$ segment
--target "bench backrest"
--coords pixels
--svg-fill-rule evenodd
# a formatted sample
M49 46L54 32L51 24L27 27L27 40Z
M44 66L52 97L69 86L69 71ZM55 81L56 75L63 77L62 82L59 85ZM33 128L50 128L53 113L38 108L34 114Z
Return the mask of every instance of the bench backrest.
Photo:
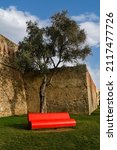
M70 117L68 113L66 112L62 112L60 113L28 113L28 121L31 122L29 121L34 121L38 120L38 121L42 120L46 121L44 120L50 120L63 119L70 119Z

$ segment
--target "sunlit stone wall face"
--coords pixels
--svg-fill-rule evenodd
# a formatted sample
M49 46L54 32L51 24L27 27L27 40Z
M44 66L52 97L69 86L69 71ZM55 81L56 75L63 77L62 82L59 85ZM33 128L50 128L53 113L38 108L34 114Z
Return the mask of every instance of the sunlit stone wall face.
M22 76L19 72L14 69L13 64L12 64L15 57L15 52L16 52L18 47L17 45L6 38L4 36L0 35L0 117L4 116L15 115L23 114L27 113L27 106L25 92L23 80Z

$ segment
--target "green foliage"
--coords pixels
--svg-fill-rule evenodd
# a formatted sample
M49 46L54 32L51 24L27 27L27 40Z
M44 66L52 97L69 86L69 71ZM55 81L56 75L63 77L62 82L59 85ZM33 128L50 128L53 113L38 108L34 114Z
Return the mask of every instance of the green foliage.
M77 126L73 128L68 128L68 132L67 130L66 132L67 128L62 129L62 133L60 129L55 129L37 130L31 131L33 130L28 130L27 121L27 117L25 116L20 116L8 117L0 118L0 149L3 150L34 150L32 149L39 150L99 150L100 148L100 121L99 108L96 112L92 113L93 114L89 116L87 115L71 115L71 118L74 118L77 122Z
M84 30L80 29L80 26L68 16L66 11L62 11L62 12L57 13L50 18L51 24L50 26L43 28L39 28L38 24L36 22L32 22L32 21L27 22L27 37L25 37L23 41L19 43L19 49L17 53L16 62L17 66L21 71L36 70L41 70L42 72L46 72L51 65L54 69L58 67L60 63L75 62L73 61L77 62L80 59L85 59L85 57L91 53L91 50L88 45L84 46L82 45L85 43L86 39L86 35ZM57 63L55 63L55 57L59 59L56 59Z

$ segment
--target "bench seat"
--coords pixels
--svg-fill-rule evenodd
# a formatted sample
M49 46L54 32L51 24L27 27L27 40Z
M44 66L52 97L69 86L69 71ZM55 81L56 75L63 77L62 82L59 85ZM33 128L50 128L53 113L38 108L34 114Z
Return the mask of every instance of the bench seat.
M60 120L53 120L39 121L32 121L31 124L31 129L35 129L48 128L56 128L67 127L76 126L76 123L74 119L68 119L64 120L62 119Z
M29 127L32 129L36 129L51 128L56 128L67 127L71 127L76 126L76 122L75 120L70 118L69 114L66 112L62 112L58 113L28 113L28 119Z

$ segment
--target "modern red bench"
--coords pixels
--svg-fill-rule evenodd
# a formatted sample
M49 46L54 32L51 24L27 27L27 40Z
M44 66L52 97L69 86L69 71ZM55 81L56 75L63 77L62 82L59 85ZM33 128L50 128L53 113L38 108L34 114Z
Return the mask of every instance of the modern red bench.
M32 129L36 129L51 128L56 128L67 127L71 127L76 126L76 122L75 120L70 118L69 114L66 112L62 112L64 113L28 113L28 119L29 127Z

